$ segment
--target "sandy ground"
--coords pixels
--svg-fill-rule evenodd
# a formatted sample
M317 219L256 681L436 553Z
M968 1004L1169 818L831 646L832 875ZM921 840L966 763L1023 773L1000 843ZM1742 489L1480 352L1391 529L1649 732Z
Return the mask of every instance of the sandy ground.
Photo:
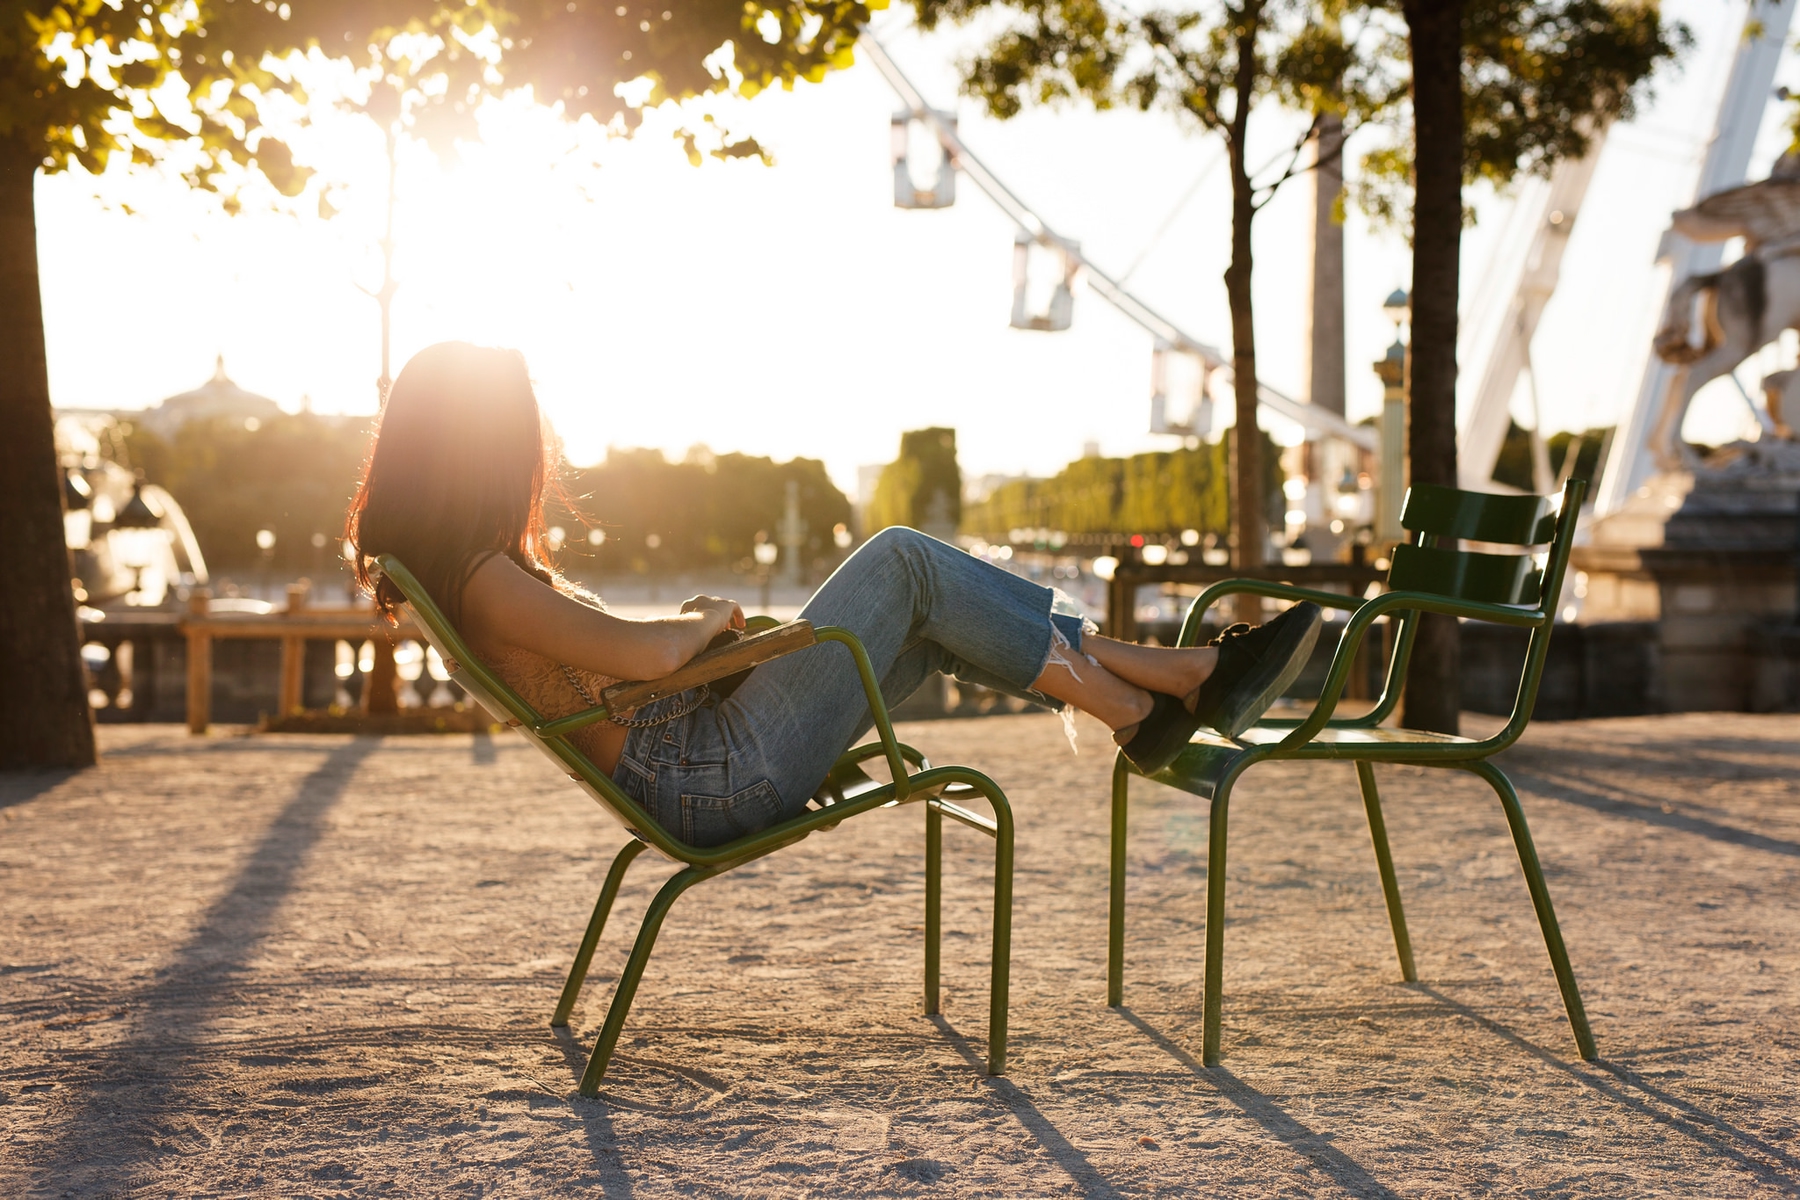
M1498 806L1472 777L1393 767L1380 774L1423 983L1400 985L1351 768L1284 764L1251 773L1234 803L1223 1068L1199 1066L1206 817L1193 799L1143 784L1133 810L1127 1008L1104 1006L1106 755L1097 725L1071 758L1055 718L1036 714L912 725L904 734L938 760L979 764L1007 786L1020 816L1011 1072L985 1077L989 843L954 825L948 830L944 1018L920 1016L921 812L912 808L874 813L690 892L670 918L600 1101L580 1100L574 1088L637 916L668 868L639 859L569 1037L546 1025L563 973L619 833L529 747L511 738L187 737L176 729L104 727L105 765L75 776L0 776L0 1195L809 1196L1731 1196L1800 1194L1800 717L1692 716L1537 726L1504 763L1521 784L1604 1059L1578 1061Z

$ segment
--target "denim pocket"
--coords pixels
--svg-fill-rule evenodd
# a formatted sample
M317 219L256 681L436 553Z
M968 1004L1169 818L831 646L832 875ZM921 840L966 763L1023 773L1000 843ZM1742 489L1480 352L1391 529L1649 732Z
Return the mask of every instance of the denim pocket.
M718 796L682 792L680 798L683 841L691 845L703 847L716 846L759 831L777 822L783 816L780 798L772 782L763 780L731 795Z
M716 709L701 708L658 725L640 728L634 732L634 736L644 736L642 761L659 773L667 768L711 767L723 770L731 755L718 733ZM673 705L693 696L691 691L654 703L658 705ZM636 745L634 741L627 746L628 751Z

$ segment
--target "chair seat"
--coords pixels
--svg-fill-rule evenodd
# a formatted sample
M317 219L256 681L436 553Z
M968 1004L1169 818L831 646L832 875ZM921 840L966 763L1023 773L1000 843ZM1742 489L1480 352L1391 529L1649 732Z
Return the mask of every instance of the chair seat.
M1398 728L1336 728L1328 727L1315 735L1308 744L1345 746L1366 745L1439 745L1474 744L1474 739L1427 731ZM1258 725L1246 731L1241 740L1252 745L1277 744L1292 731L1292 726ZM1225 743L1225 739L1212 735L1213 740Z
M1155 781L1209 799L1235 760L1256 748L1275 746L1294 731L1291 725L1257 725L1248 730L1236 742L1204 729L1195 735L1190 744L1169 767L1149 777ZM1327 728L1319 732L1303 746L1281 751L1277 758L1330 758L1389 757L1399 746L1437 747L1478 744L1475 740L1454 735L1399 728Z
M840 761L812 798L811 804L816 808L823 808L851 801L887 785L873 776L857 761Z

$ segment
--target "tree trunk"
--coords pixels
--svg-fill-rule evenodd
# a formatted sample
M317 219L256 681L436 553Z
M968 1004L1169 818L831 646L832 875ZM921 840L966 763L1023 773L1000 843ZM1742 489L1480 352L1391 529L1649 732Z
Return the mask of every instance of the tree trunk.
M1461 74L1463 0L1406 0L1403 7L1409 30L1415 134L1415 195L1413 221L1412 335L1408 377L1410 479L1414 483L1457 485L1455 410L1457 319L1464 141ZM1408 675L1402 717L1405 727L1449 733L1459 732L1459 628L1455 618L1423 613Z
M0 365L0 494L0 697L0 768L89 766L95 762L94 728L86 698L63 518L63 487L54 447L54 423L49 398L34 219L34 180L39 157L27 142L0 138Z
M1235 110L1226 135L1232 186L1232 255L1225 277L1232 328L1234 392L1236 432L1231 444L1232 522L1235 566L1251 568L1263 565L1268 537L1267 502L1257 417L1258 391L1252 287L1253 257L1251 234L1255 210L1246 159L1247 126L1256 74L1255 42L1260 16L1261 4L1247 4L1236 29Z

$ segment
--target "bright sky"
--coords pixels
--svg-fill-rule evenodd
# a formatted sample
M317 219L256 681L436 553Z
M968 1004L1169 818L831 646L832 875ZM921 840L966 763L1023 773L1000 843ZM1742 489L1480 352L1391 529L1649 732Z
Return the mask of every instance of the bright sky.
M849 71L733 110L733 123L773 148L779 164L713 163L695 171L651 120L636 142L602 144L519 102L489 113L483 140L447 169L423 149L406 156L400 176L394 369L425 344L453 337L522 348L573 460L598 460L609 444L821 457L848 491L858 465L891 460L903 428L954 425L965 471L1050 474L1095 440L1111 455L1174 444L1147 432L1151 338L1090 292L1078 290L1074 328L1058 335L1008 329L1012 225L964 178L952 209L904 212L893 207L887 123L898 102L870 63ZM314 135L313 149L343 183L336 218L219 214L216 201L143 173L42 178L38 204L52 395L60 406L140 408L205 381L219 352L236 382L296 409L305 395L319 411L373 411L379 362L377 306L355 287L378 283L382 164L378 134L358 117L329 116ZM1639 121L1612 131L1533 351L1549 428L1608 424L1635 393L1663 284L1650 260L1670 210L1687 201L1729 60L1718 49L1741 27L1741 6L1709 0L1664 0L1665 13L1688 21L1699 39L1683 70L1664 79ZM1230 345L1222 274L1229 256L1228 193L1217 140L1182 131L1167 115L1039 110L1000 124L959 103L963 139L1019 194L1115 274L1135 260L1203 170L1207 179L1129 281L1134 290L1201 340ZM1256 223L1258 345L1265 379L1298 393L1308 184L1287 186ZM1405 244L1351 215L1346 238L1351 417L1375 410L1380 388L1368 366L1394 336L1379 304L1408 274ZM955 104L955 41L885 21L890 50L934 104ZM1472 302L1511 200L1478 196L1479 225L1465 240L1465 307ZM1722 380L1697 403L1688 436L1725 441L1746 426L1744 405ZM1292 137L1296 118L1272 111L1254 133L1253 161L1271 160ZM1786 141L1772 104L1751 175L1759 178ZM1800 68L1787 61L1780 78L1800 86Z

